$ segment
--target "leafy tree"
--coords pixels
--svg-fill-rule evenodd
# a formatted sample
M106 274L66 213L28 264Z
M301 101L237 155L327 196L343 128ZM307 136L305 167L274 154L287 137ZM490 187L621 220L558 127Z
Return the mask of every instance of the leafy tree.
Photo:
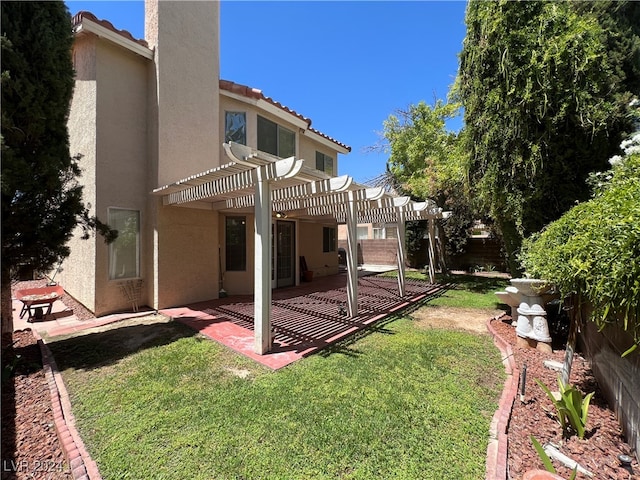
M625 114L625 107L638 83L638 26L631 23L632 18L638 20L639 2L487 2L471 0L466 13L467 33L461 54L456 91L465 109L466 140L471 156L469 172L473 193L495 221L502 234L512 275L520 272L515 256L524 238L557 218L579 201L589 199L589 189L585 181L590 172L604 169L624 135L630 131L630 120Z
M640 131L632 139L623 142L625 157L616 156L612 158L613 168L611 172L594 175L594 198L574 207L557 220L548 225L540 234L535 234L524 241L520 259L529 274L551 281L557 285L564 296L575 292L579 297L589 301L593 307L591 319L601 328L616 322L632 334L634 342L626 353L630 353L640 345Z
M472 224L474 217L467 193L468 187L466 174L468 157L462 148L464 144L460 141L464 132L458 133L446 129L446 121L459 115L460 105L455 103L445 103L439 100L432 107L423 102L409 106L408 110L390 116L384 123L384 137L389 146L390 154L388 169L401 191L417 199L431 198L441 207L453 213L443 224L447 254L453 254L463 251L466 244L468 230ZM423 230L416 230L414 237L422 239Z
M2 229L2 262L1 266L2 332L11 331L13 327L11 306L11 282L21 265L28 265L40 272L47 272L70 253L66 244L78 223L84 228L86 236L93 227L112 238L114 234L96 219L91 217L82 201L82 187L75 181L80 172L77 162L79 156L72 158L69 153L67 121L74 82L74 75L71 59L72 35L70 14L62 1L40 2L1 2L2 48L2 178L1 187Z

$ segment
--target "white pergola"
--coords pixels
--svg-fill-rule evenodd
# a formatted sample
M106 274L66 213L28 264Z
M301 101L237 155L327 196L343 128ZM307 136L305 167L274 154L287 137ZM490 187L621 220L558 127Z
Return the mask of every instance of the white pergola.
M357 294L358 278L357 255L357 225L363 223L398 223L397 257L399 296L405 296L405 221L429 220L429 249L430 281L434 281L435 218L446 218L448 213L437 207L433 201L415 202L406 197L391 195L382 188L370 188L356 183L347 175L334 177L305 165L305 161L294 157L282 159L240 144L224 143L224 149L231 162L156 189L152 193L162 196L164 205L169 205L218 210L245 208L253 208L255 215L254 330L255 336L254 351L259 354L267 353L272 345L271 312L272 274L271 225L273 213L285 211L288 216L300 219L319 217L334 218L338 223L347 224L347 315L352 318L358 315Z

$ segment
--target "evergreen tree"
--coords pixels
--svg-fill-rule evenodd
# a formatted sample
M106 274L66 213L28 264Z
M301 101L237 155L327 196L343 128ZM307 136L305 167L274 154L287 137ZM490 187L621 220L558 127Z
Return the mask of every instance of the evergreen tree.
M11 293L10 285L21 265L28 265L38 272L47 272L70 253L66 244L77 224L83 225L86 235L91 228L98 226L102 232L105 227L90 216L82 201L82 187L75 181L80 172L77 162L78 157L72 158L69 153L67 122L74 82L71 53L73 39L69 12L62 1L37 2L1 2L2 48L2 130L2 170L1 193L2 223L2 262L1 266L2 332L12 331Z
M640 2L487 2L471 0L466 13L467 32L460 58L457 92L464 106L468 145L471 156L469 174L474 193L494 219L502 234L512 275L519 273L515 256L524 238L559 217L578 201L589 198L589 189L585 181L590 172L607 168L607 159L617 150L622 136L630 131L630 120L625 114L625 107L638 85L638 26L632 23L640 10Z

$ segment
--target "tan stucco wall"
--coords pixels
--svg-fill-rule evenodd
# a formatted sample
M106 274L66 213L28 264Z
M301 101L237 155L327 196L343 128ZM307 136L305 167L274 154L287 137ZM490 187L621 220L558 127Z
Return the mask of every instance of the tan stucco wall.
M219 109L219 3L211 1L194 1L146 0L145 5L146 16L145 35L151 49L155 48L155 91L157 95L157 136L153 141L157 143L158 159L157 186L168 184L219 165L221 159L215 154L219 151L220 141L216 125Z
M329 148L303 135L299 135L300 139L300 144L299 153L300 157L306 160L305 164L313 168L316 168L316 151L318 151L333 158L333 176L338 176L338 155L337 151Z
M255 261L254 256L255 234L255 215L245 212L232 212L225 214L220 214L219 221L219 245L221 246L220 255L223 272L223 287L228 294L238 295L249 294L253 293L254 283L254 271ZM245 216L247 224L246 237L247 248L246 267L246 271L227 271L225 259L226 258L225 241L226 217L227 216Z
M193 209L165 205L158 210L158 303L155 308L164 308L217 298L219 289L218 250L218 215L217 211Z
M147 106L146 95L148 68L148 60L105 41L98 41L97 62L98 93L97 102L97 143L96 170L99 180L97 190L96 210L100 219L108 220L108 208L120 208L140 211L140 266L141 278L145 267L144 255L151 247L148 225L147 199L151 186L148 176L147 133ZM108 246L102 241L98 241L96 255L96 288L99 293L96 299L95 313L98 315L131 308L131 304L121 292L121 282L109 279L108 267L109 263ZM140 300L141 306L150 303L144 294Z
M96 92L95 37L85 37L77 38L73 53L74 67L76 71L76 78L74 94L71 104L68 122L71 155L82 154L83 158L79 162L82 172L79 182L84 185L83 198L85 205L91 205L90 213L95 214L96 197L95 180L95 171L96 141L95 135L96 119ZM90 309L94 310L96 289L93 273L95 269L95 252L97 243L103 241L99 238L81 239L82 229L78 227L68 245L72 253L61 265L62 270L54 278L71 295Z
M305 136L296 124L283 119L272 111L260 111L251 99L229 97L219 93L218 2L188 2L148 0L145 29L150 48L155 50L153 62L90 34L77 35L74 55L77 73L77 83L69 122L72 152L86 155L81 164L84 169L85 200L100 219L106 222L110 206L141 211L141 277L146 284L139 303L162 308L218 297L219 288L218 249L224 263L224 215L212 210L162 206L162 199L149 195L153 189L228 162L221 145L224 138L224 115L226 110L247 111L247 144L257 148L257 114L264 116L296 133L296 157L307 159L307 166L315 167L315 150L333 156L337 170L338 152ZM57 277L69 292L98 315L130 309L131 305L120 290L120 283L108 279L108 246L98 237L88 241L72 240L72 257L63 265L64 271ZM337 272L337 252L322 253L322 224L296 222L296 256L305 255L309 267L319 276ZM225 272L224 287L231 294L253 293L254 261L254 225L252 212L247 215L247 269L243 272Z
M330 275L338 273L338 263L337 240L336 241L336 250L332 252L323 252L323 227L337 228L335 223L320 223L300 222L298 230L298 243L299 245L298 256L305 256L307 267L314 272L314 277Z
M141 253L149 249L149 236L145 229L147 197L150 189L148 179L146 86L148 61L122 48L91 35L76 36L73 55L76 81L69 119L70 151L84 154L80 162L83 172L79 180L84 187L83 198L91 213L104 222L108 222L108 207L117 207L141 211ZM128 309L132 306L121 294L119 284L108 279L108 246L98 234L87 240L79 239L82 232L79 228L76 235L70 242L71 255L63 264L64 271L59 274L60 282L68 292L97 315ZM147 304L147 299L143 297L140 304ZM140 265L144 269L144 259Z

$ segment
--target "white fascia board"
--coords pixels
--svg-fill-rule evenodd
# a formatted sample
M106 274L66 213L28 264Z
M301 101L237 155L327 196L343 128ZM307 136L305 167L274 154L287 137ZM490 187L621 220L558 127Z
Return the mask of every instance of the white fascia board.
M146 47L130 40L115 32L95 23L83 17L82 23L75 27L74 32L77 34L85 32L94 34L99 37L108 40L141 56L148 59L153 59L153 51Z
M309 126L308 122L301 119L295 115L284 110L263 99L258 99L257 104L258 108L270 113L288 122L301 129L306 130Z
M313 131L309 130L305 130L304 135L321 144L327 147L337 151L337 152L343 154L347 154L351 152L341 145Z

